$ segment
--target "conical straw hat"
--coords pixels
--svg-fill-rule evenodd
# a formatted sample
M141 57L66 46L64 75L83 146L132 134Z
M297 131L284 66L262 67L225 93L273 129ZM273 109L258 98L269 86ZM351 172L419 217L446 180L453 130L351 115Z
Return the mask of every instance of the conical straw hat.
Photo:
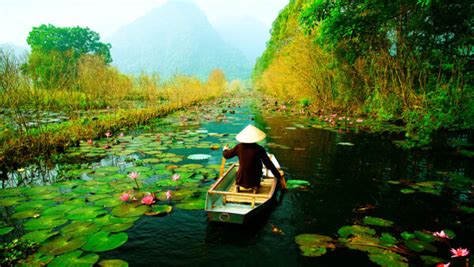
M252 125L248 125L236 136L236 140L240 142L241 143L255 143L261 141L266 138L266 134L265 133L254 126Z

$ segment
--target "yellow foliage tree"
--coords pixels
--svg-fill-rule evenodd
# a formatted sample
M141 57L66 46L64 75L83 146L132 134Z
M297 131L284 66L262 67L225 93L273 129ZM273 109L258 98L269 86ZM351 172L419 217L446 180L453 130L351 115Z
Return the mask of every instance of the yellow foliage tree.
M80 90L86 94L86 98L90 101L103 101L108 103L117 104L132 90L133 84L129 77L121 73L115 68L107 66L99 56L90 55L86 55L81 58L79 62L78 79L77 83Z
M227 82L223 71L219 69L215 69L208 75L207 85L210 91L217 92L215 93L222 92L223 92L226 87Z
M333 61L332 56L324 51L318 46L312 42L312 37L305 35L299 31L293 35L292 41L281 50L263 74L261 78L257 83L257 88L276 97L290 98L295 99L307 98L311 99L317 104L321 106L331 105L336 97L335 92L337 73L329 67Z

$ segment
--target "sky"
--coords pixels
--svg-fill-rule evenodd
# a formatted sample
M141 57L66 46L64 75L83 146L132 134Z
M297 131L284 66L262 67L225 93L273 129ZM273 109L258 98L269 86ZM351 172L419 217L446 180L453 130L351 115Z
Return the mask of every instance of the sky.
M42 24L52 24L59 27L76 26L87 27L99 33L103 39L111 35L122 26L127 24L144 15L154 8L164 4L167 0L0 0L0 44L5 43L23 46L27 46L26 39L33 26L38 26ZM250 16L262 21L270 29L272 21L290 0L168 0L171 1L184 1L196 3L207 15L211 23L223 22L230 17L239 17Z

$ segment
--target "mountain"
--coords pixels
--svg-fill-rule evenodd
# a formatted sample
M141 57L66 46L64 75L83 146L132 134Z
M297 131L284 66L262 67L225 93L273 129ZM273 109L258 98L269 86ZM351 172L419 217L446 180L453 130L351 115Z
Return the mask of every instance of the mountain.
M213 24L218 32L226 42L240 49L251 63L253 65L258 57L262 54L266 47L266 41L270 39L270 27L266 26L264 23L253 17L248 16L244 17L232 17L228 18L224 21L218 21Z
M188 2L170 1L163 5L154 9L144 16L123 27L106 41L112 44L111 52L113 60L112 64L116 66L122 71L128 73L139 73L143 71L147 73L159 72L162 77L169 77L175 74L184 74L195 75L201 78L205 79L214 68L220 68L226 75L227 79L245 79L249 78L252 66L245 57L240 50L226 43L212 26L203 12L195 5Z

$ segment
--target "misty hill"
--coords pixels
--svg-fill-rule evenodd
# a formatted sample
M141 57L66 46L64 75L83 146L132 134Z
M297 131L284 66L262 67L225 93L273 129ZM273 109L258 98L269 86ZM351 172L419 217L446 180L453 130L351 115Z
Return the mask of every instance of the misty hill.
M252 66L240 51L224 42L217 32L208 21L207 17L198 7L191 3L177 2L170 2L153 10L144 16L118 30L108 41L112 44L111 52L113 60L113 64L125 73L158 72L165 78L177 73L196 75L205 79L214 68L221 68L229 79L239 78L246 79L250 76Z
M242 51L246 57L253 65L258 57L262 54L266 47L266 41L270 39L269 27L254 17L247 16L245 17L234 17L229 18L224 21L219 21L213 24L219 33L226 42L236 47Z

